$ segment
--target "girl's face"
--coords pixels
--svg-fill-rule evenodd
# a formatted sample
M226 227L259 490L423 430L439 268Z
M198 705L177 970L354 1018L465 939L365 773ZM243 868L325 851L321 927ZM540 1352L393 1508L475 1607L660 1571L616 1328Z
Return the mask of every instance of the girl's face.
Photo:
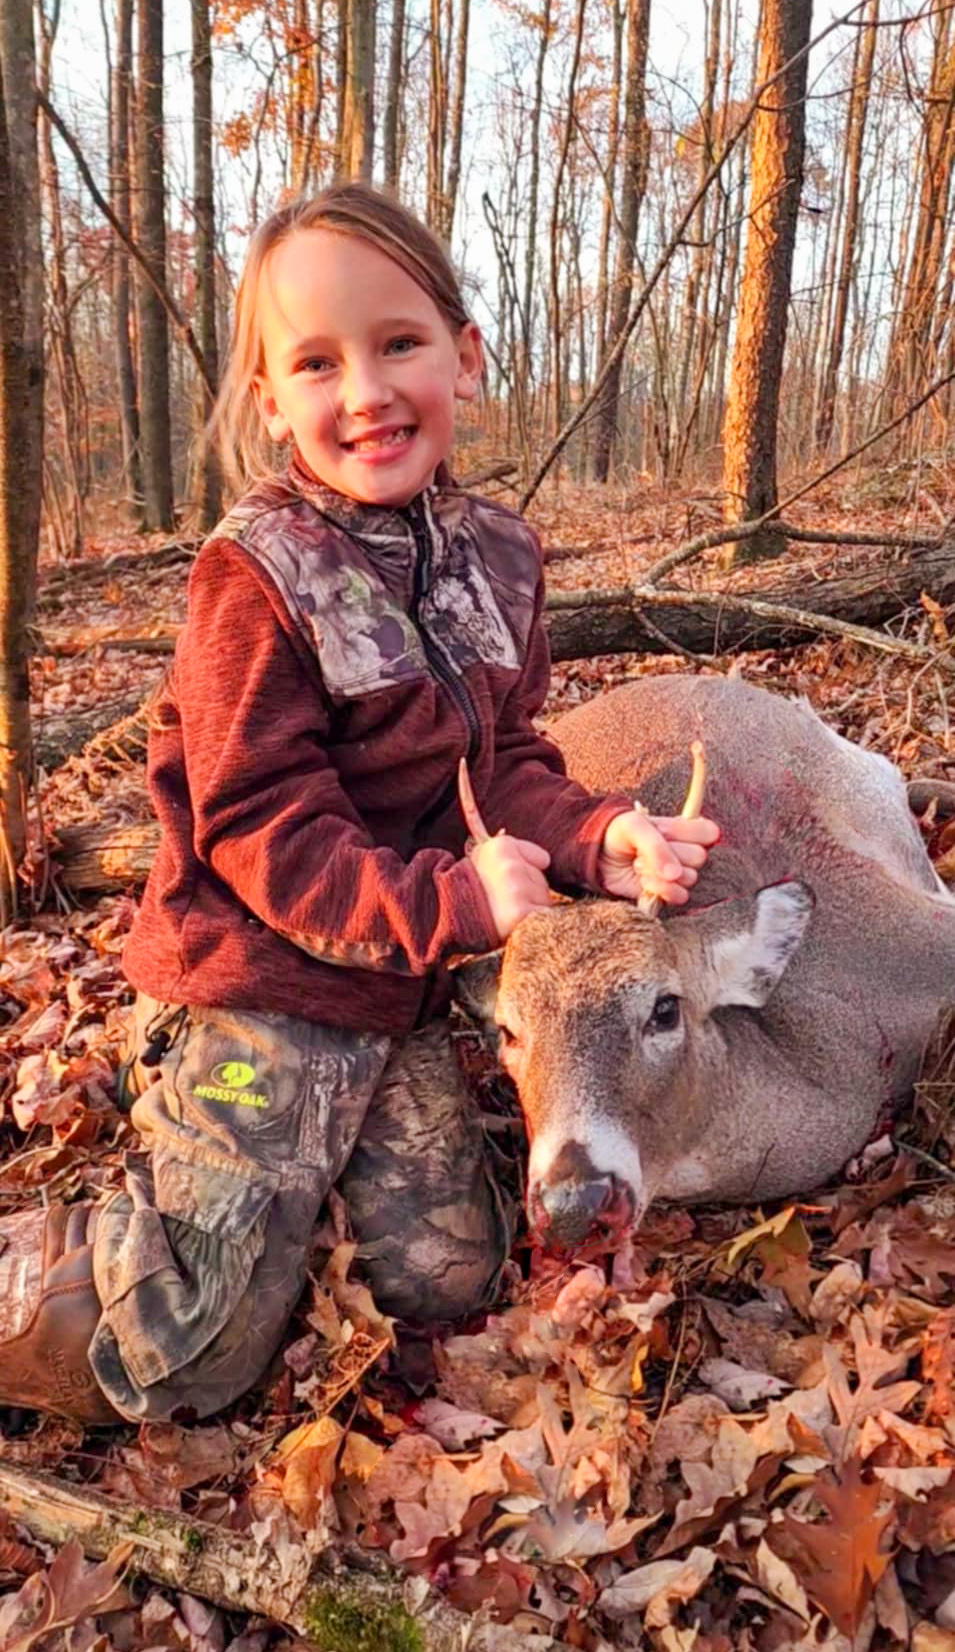
M432 481L437 467L451 452L455 399L472 400L479 388L483 363L480 334L470 322L455 336L429 294L398 264L362 238L318 228L299 230L271 251L262 271L258 296L264 367L254 384L259 409L271 437L278 443L292 437L303 460L322 483L353 499L374 505L403 506Z

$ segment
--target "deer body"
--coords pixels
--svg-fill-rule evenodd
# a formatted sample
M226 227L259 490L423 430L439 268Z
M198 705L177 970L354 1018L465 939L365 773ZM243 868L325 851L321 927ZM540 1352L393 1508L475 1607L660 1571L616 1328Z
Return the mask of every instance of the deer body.
M687 907L659 919L644 919L629 902L584 901L525 917L504 948L495 1000L503 1060L516 1079L531 1139L529 1205L532 1221L558 1243L576 1244L597 1224L614 1227L639 1218L651 1198L749 1200L807 1190L837 1171L911 1090L921 1054L944 1004L955 999L955 903L930 866L899 773L887 760L842 740L806 707L733 679L674 676L642 679L579 707L552 726L571 773L593 791L630 791L655 814L678 814L690 773L689 742L701 739L708 761L704 811L722 830Z

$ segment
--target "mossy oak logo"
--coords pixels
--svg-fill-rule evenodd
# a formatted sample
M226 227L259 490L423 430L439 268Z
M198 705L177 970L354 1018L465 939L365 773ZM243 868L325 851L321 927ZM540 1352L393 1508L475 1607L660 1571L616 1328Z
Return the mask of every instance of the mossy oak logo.
M238 1061L227 1061L214 1068L211 1075L214 1083L230 1088L246 1089L255 1082L256 1075L254 1068L246 1063Z
M268 1101L266 1095L252 1088L256 1084L257 1076L254 1068L247 1063L235 1059L218 1064L211 1072L211 1082L199 1084L194 1087L194 1094L199 1097L235 1105L259 1108L268 1108Z

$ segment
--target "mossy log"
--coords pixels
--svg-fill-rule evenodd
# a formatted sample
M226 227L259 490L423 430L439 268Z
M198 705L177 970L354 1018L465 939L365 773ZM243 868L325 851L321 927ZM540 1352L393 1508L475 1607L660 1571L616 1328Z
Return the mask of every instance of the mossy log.
M402 1579L383 1561L368 1560L368 1571L353 1564L332 1570L323 1557L311 1565L305 1552L280 1554L248 1535L160 1510L143 1510L42 1472L29 1472L0 1463L0 1507L38 1539L58 1545L77 1538L87 1555L100 1560L121 1544L132 1543L131 1569L167 1586L202 1597L221 1607L267 1617L289 1626L321 1652L457 1652L466 1645L470 1652L556 1652L559 1643L547 1635L530 1634L464 1616L415 1578Z

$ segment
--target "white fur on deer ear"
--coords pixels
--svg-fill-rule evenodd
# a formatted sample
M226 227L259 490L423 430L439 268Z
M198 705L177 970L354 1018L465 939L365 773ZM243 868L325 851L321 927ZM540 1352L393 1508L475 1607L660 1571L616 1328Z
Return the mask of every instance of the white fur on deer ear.
M702 941L707 977L704 993L706 1011L726 1006L762 1007L773 992L805 934L814 904L814 896L806 884L794 880L764 887L751 897L726 900L697 914L699 937Z

